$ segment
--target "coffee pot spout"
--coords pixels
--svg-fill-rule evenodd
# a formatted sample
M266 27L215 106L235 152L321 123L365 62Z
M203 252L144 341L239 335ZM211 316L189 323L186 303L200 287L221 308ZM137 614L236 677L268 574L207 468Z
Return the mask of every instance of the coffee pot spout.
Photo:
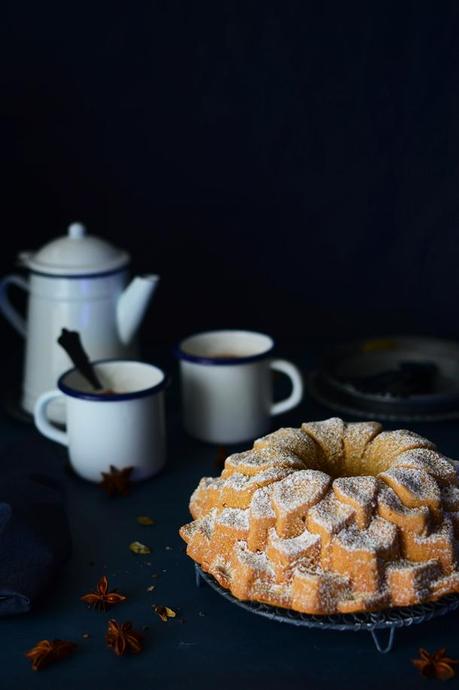
M118 331L121 342L126 345L129 345L134 337L142 321L149 303L158 284L159 280L159 275L149 274L135 277L125 289L119 298L117 306L117 319Z

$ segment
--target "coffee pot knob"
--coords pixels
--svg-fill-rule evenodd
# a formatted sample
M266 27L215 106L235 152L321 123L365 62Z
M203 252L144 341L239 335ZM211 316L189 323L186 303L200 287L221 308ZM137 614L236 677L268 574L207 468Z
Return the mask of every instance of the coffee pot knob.
M85 236L87 232L86 228L83 224L78 222L74 222L68 226L68 236L73 239L79 239Z

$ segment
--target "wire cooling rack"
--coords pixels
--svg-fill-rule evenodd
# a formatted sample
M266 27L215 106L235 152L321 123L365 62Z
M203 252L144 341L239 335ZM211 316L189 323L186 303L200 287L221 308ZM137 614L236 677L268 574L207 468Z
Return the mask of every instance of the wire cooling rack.
M275 607L256 602L238 600L227 590L221 587L213 577L203 571L199 566L195 563L196 584L199 588L203 581L227 600L252 613L263 616L275 621L310 628L339 631L366 631L371 634L377 651L383 654L390 652L393 647L396 629L426 622L436 617L444 615L459 608L459 594L447 595L438 601L399 608L388 608L382 611L354 614L340 614L316 616L297 612L292 610ZM389 633L385 643L382 639L384 629Z

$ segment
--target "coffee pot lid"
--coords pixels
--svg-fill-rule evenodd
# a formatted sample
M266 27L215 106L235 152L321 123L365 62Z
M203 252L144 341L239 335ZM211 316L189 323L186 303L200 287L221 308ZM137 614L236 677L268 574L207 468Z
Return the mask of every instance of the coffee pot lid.
M125 266L129 263L130 257L128 253L115 247L108 242L96 236L88 234L84 225L76 222L69 225L67 235L59 237L46 244L36 252L25 252L20 255L20 263L36 273L58 276L83 276L99 274L118 270Z

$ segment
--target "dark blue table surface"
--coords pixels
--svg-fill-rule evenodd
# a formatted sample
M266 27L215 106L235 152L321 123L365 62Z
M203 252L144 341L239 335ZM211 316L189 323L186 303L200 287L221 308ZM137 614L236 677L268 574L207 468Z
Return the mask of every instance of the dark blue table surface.
M307 630L263 619L234 606L207 586L196 589L192 562L187 557L177 529L188 520L188 498L201 476L215 474L216 449L188 438L181 429L176 386L168 391L168 464L161 475L134 488L129 496L110 500L99 487L84 482L65 469L66 450L40 438L32 426L11 419L3 412L0 417L0 445L11 444L18 449L36 439L36 465L51 453L62 466L73 539L73 555L50 593L30 614L0 619L0 686L1 690L45 688L74 689L175 688L277 690L284 688L421 688L429 684L410 663L421 645L431 651L444 646L452 657L459 657L459 613L453 613L433 621L397 631L394 650L385 656L377 653L369 633ZM139 656L118 658L105 646L104 635L110 614L120 620L131 620L145 634L145 649ZM23 653L44 637L74 640L80 645L74 656L34 674ZM80 595L92 589L102 574L108 575L111 584L129 597L109 614L89 610L80 600ZM458 422L410 425L436 442L443 453L459 457ZM324 418L334 413L316 404L307 396L297 409L276 419L274 426L300 424L303 420ZM163 624L151 607L155 604L164 604L178 611L179 618ZM136 539L153 547L150 556L134 556L127 546ZM146 528L137 524L137 515L150 515L157 523ZM153 592L146 591L151 584L157 586Z

